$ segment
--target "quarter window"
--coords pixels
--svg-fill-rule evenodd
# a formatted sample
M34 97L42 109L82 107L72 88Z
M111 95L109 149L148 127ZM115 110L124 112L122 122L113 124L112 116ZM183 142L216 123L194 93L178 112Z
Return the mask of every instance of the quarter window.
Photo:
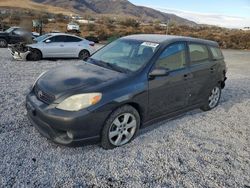
M180 43L178 44L174 44L166 48L162 53L156 63L156 67L159 68L165 68L171 70L176 70L185 67L186 61L185 45L184 43Z
M191 62L192 64L199 63L201 62L199 61L204 61L208 59L209 57L209 55L207 47L205 45L195 44L189 44L189 50Z
M221 51L218 47L209 47L212 53L213 57L213 59L218 60L219 59L223 59L223 55Z

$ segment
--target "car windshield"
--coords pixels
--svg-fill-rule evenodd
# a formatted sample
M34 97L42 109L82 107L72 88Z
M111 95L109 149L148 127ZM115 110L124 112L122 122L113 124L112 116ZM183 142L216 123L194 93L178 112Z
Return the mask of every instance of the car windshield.
M133 72L138 70L150 60L155 52L158 48L159 44L151 42L133 40L123 39L119 39L109 44L95 53L88 61L92 63L96 62L100 64L105 64L108 68L124 70L124 72L128 71Z
M12 27L10 28L5 31L6 33L10 33L15 29L17 28Z
M39 37L35 38L35 41L40 42L51 36L52 35L46 34L44 35L43 35Z

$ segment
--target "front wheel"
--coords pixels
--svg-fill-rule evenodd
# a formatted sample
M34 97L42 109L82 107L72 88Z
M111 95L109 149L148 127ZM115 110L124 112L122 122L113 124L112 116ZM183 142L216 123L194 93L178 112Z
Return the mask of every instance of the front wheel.
M204 111L208 111L216 107L219 103L221 95L221 87L219 86L215 86L211 91L208 97L205 105L200 108Z
M87 60L90 56L90 54L87 50L83 50L79 53L79 57L77 57L81 60Z
M140 122L140 118L139 114L136 109L129 105L125 105L125 106L119 108L113 112L106 122L103 129L101 139L101 146L105 149L112 149L126 144L130 142L135 136L139 128Z
M42 53L38 50L34 49L33 48L29 54L28 53L27 60L30 61L38 61L42 59Z
M8 44L6 40L4 39L0 39L0 48L6 48Z

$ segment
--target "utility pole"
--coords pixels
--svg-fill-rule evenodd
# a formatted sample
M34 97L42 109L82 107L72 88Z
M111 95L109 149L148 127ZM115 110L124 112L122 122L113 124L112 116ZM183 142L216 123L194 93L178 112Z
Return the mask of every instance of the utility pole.
M166 36L169 32L169 27L170 19L168 19L167 23L166 32Z

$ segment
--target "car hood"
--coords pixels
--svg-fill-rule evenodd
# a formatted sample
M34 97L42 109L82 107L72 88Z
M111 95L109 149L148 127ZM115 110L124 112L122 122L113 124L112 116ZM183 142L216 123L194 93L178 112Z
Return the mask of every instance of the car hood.
M82 63L76 65L66 66L62 66L51 70L42 75L37 82L37 87L43 91L49 93L47 94L53 95L57 98L69 92L76 92L79 90L82 92L89 92L90 89L93 88L97 89L108 82L116 80L125 76L125 74L108 69L95 65L87 63ZM98 90L92 92L98 92Z
M5 32L0 32L0 36L7 36L9 34Z

